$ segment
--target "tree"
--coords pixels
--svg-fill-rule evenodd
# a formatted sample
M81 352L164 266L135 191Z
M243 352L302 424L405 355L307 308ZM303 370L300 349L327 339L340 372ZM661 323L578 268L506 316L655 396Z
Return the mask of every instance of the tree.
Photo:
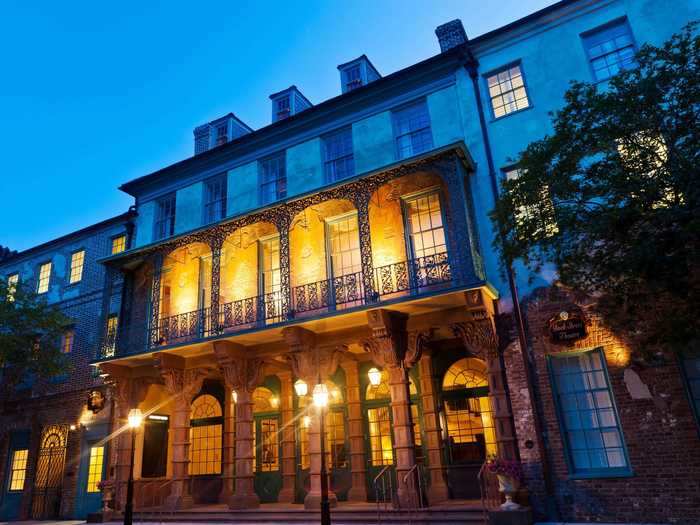
M660 47L644 45L637 54L637 67L617 74L605 86L573 81L565 95L565 106L552 116L553 133L528 145L516 160L520 176L502 181L503 190L491 215L497 235L494 244L508 264L519 258L535 273L546 263L554 263L562 285L594 298L607 326L642 352L657 352L665 348L679 349L698 344L700 333L698 310L700 303L700 181L697 173L700 167L700 38L697 34L697 22L692 22Z
M45 298L37 294L27 285L19 281L15 285L0 278L0 349L1 387L0 398L5 398L12 389L27 379L34 378L47 379L68 371L68 359L61 349L61 342L70 321L57 306L48 304Z

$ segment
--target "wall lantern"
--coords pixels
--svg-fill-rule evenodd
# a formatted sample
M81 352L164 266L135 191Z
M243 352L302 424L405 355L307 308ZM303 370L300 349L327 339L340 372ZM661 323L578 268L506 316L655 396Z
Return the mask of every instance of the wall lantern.
M278 408L280 403L280 399L278 397L274 396L270 398L270 404L272 408Z
M299 397L303 397L307 395L308 391L308 386L306 382L301 379L298 379L294 384L294 388L296 393Z
M368 371L368 377L371 385L374 386L378 386L381 382L381 373L375 366Z
M143 416L141 410L137 408L129 410L128 419L128 424L130 428L135 429L141 426L143 420Z
M232 390L232 398L234 403L236 403L238 402L238 398L236 390Z
M309 428L311 423L311 419L310 416L306 415L302 417L302 423L304 428Z
M314 387L313 394L313 400L315 405L320 408L326 407L328 405L329 397L329 392L327 387L324 383L319 383Z

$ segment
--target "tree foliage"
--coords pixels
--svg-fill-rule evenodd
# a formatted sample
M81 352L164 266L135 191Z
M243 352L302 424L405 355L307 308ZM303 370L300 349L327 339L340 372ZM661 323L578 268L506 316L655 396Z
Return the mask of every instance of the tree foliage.
M26 284L19 282L13 285L0 278L0 361L2 385L2 394L7 395L12 388L27 380L34 379L47 379L68 371L68 360L61 350L61 342L70 321L57 306L48 304L45 298L37 294Z
M494 245L508 262L520 258L535 273L546 263L555 263L562 285L595 298L607 325L643 352L655 352L663 348L685 348L699 341L700 272L697 267L700 254L700 186L697 174L700 166L700 38L694 21L660 47L644 45L637 54L638 67L620 73L604 84L573 82L565 95L565 106L552 116L553 132L530 145L516 159L520 177L502 181L502 193L491 215L497 235Z

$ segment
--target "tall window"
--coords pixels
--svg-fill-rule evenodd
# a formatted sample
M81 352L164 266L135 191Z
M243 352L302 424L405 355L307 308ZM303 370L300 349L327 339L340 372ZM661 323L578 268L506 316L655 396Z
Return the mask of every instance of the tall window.
M433 145L429 114L426 102L423 100L418 102L394 111L393 114L395 139L399 160L416 155L431 149Z
M19 274L15 273L8 276L7 281L7 297L8 301L12 302L14 301L14 297L16 293L16 289L19 282Z
M39 269L39 276L37 286L37 293L41 294L48 292L52 267L52 262L48 262L41 265Z
M492 109L494 117L498 118L519 110L524 109L530 106L529 101L524 83L520 65L514 65L503 70L487 76L487 82Z
M118 314L113 314L108 317L107 322L106 338L105 347L105 357L110 357L114 356L115 352L117 332L118 326Z
M71 261L69 283L73 284L81 281L83 272L85 251L81 249L80 251L74 252L71 257Z
M281 272L279 250L279 236L274 236L259 241L259 256L260 274L259 293L264 296L264 307L263 318L269 320L278 320L281 313Z
M350 91L358 87L362 87L362 82L360 65L356 65L349 68L345 70L346 86L346 91Z
M290 106L290 100L288 96L278 99L276 103L277 120L282 120L290 116L291 111Z
M126 247L126 235L120 235L112 239L111 254L117 254L125 251Z
M393 446L391 432L390 406L382 406L367 409L368 429L371 457L370 459L373 466L391 465L394 461L393 452Z
M9 491L21 491L24 489L24 485L26 474L28 455L28 449L19 449L13 451L11 462L11 470L9 487Z
M257 387L253 392L253 411L255 415L255 443L254 458L257 472L267 472L278 471L280 467L279 460L279 417L269 413L278 411L279 400L270 389L263 387Z
M622 70L636 67L635 48L633 37L626 19L622 19L582 35L583 43L586 50L595 81L603 81L613 76Z
M219 401L213 396L209 394L202 394L194 400L191 407L189 475L221 474L222 450L222 410Z
M228 134L227 127L228 129L228 124L221 124L216 127L216 146L227 143Z
M227 181L227 177L225 173L208 179L205 183L205 223L212 223L223 219L226 215Z
M286 182L285 153L283 152L260 162L260 170L261 204L268 204L286 197Z
M154 236L156 241L174 235L175 217L176 198L175 194L170 194L170 195L163 197L157 201L155 228Z
M592 477L629 474L629 466L622 432L607 374L604 354L601 348L590 351L573 354L562 354L550 357L549 361L558 414L571 470L574 476Z
M326 181L333 182L347 178L354 175L354 160L353 151L352 132L351 128L346 128L328 135L323 138L324 144L324 165Z
M93 446L90 450L89 462L88 466L87 491L89 493L95 493L100 491L98 485L102 480L104 460L104 446Z
M361 272L361 262L357 213L352 213L336 219L331 220L327 224L327 237L330 266L330 273L332 277L339 277L356 273Z
M443 253L447 251L439 191L427 193L405 199L405 210L410 246L413 258L421 258Z
M72 351L75 336L75 332L71 329L64 332L61 342L61 351L66 354L71 353Z

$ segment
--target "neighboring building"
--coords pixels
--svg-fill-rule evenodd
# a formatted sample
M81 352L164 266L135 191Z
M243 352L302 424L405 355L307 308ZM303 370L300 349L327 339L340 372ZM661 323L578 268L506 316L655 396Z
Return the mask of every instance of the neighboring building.
M98 291L116 299L97 314L103 326L94 328L94 362L110 384L115 402L112 425L120 428L133 407L148 415L136 438L136 507L166 505L174 509L221 501L233 509L253 508L268 502L298 503L316 509L320 495L321 421L310 408L310 392L320 380L330 393L325 442L333 500L372 501L376 495L374 482L388 465L400 507L416 506L418 486L409 474L419 472L428 504L481 497L477 476L488 455L523 459L529 497L539 517L576 519L692 522L699 520L700 450L697 421L700 366L692 357L640 367L589 308L560 293L544 294L555 272L532 276L516 267L529 347L522 351L511 313L518 307L491 243L493 234L488 216L500 178L513 169L511 158L550 129L549 112L560 107L570 79L604 82L621 67L634 67L633 52L644 42L659 44L700 14L698 1L671 5L663 1L566 0L470 41L458 20L436 28L441 53L383 78L365 55L339 66L341 95L314 106L295 85L270 96L272 125L253 131L232 114L195 128L195 156L121 186L136 202L134 239L126 251L99 260L125 284ZM131 444L127 434L108 441L115 510L123 510ZM548 331L567 316L586 320L586 333L571 344L550 344ZM64 496L63 516L77 515ZM12 433L4 448L17 449Z

